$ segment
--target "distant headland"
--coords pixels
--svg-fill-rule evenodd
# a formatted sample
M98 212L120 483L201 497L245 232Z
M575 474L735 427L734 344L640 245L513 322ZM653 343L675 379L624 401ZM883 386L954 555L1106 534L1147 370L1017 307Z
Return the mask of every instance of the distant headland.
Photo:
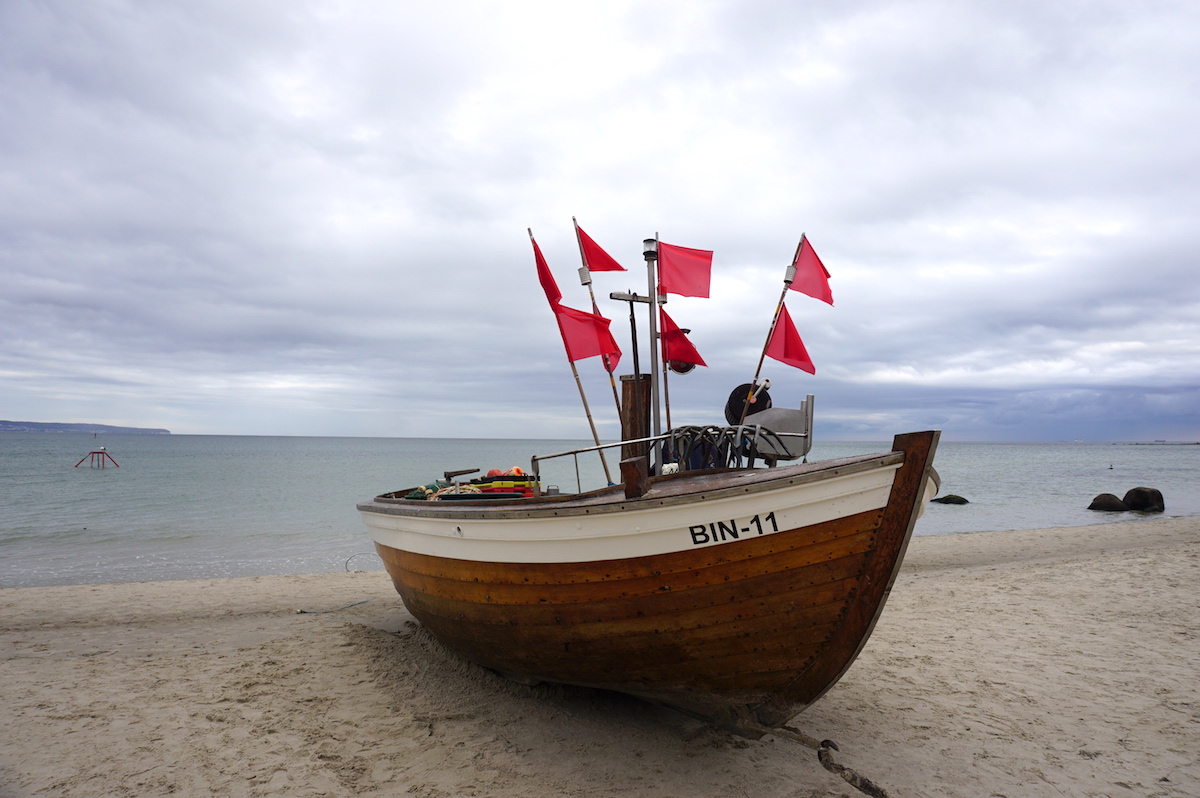
M79 423L57 423L12 421L0 420L0 433L7 432L71 433L103 434L146 434L167 435L171 434L169 430L148 428L115 426L99 424Z

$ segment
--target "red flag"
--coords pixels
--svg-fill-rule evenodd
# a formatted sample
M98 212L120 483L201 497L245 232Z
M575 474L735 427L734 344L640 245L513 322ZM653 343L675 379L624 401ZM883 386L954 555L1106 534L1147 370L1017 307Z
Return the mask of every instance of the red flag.
M789 287L807 295L833 305L833 299L829 281L830 275L806 238L803 236L792 265L793 277Z
M783 304L780 315L765 352L768 357L815 375L815 367L797 331L785 305Z
M599 355L607 355L610 365L615 369L621 353L609 329L610 321L602 316L577 310L557 304L554 308L555 315L569 360L573 362L582 359Z
M575 228L578 235L584 264L590 271L626 271L623 267L604 250L576 223Z
M557 307L562 297L555 280L537 243L531 234L530 236L534 251L538 277L547 299L553 309Z
M672 293L683 296L700 297L709 298L711 270L713 252L676 246L660 242L658 246L659 250L659 288L662 293Z
M687 363L706 367L707 365L685 334L673 321L661 307L660 309L660 333L662 340L663 358L664 362L676 362Z

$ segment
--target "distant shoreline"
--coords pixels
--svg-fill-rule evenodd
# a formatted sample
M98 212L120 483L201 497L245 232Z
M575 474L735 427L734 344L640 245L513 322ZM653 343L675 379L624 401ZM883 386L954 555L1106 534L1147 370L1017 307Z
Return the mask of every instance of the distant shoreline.
M0 420L0 432L37 433L139 434L170 435L170 431L166 429L154 428L126 427L99 424L13 421Z

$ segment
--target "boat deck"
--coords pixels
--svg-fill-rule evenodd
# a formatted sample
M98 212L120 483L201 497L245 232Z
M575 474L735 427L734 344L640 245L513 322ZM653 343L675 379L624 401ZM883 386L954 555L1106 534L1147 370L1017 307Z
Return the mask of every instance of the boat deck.
M505 518L587 513L618 512L634 506L656 505L667 506L735 494L754 493L778 488L781 483L795 485L821 479L903 464L904 454L897 451L842 458L771 468L705 470L651 478L648 492L635 499L627 498L620 484L585 493L514 499L488 499L484 493L477 499L446 501L413 500L404 498L411 488L382 495L357 506L360 511L420 517Z

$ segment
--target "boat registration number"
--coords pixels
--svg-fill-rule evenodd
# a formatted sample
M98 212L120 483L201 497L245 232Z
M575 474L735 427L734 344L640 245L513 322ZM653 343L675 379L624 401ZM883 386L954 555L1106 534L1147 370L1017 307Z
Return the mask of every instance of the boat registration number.
M733 539L739 539L741 535L760 535L778 532L779 528L774 511L764 516L756 515L746 521L741 522L737 519L724 520L688 526L693 546L721 542Z

